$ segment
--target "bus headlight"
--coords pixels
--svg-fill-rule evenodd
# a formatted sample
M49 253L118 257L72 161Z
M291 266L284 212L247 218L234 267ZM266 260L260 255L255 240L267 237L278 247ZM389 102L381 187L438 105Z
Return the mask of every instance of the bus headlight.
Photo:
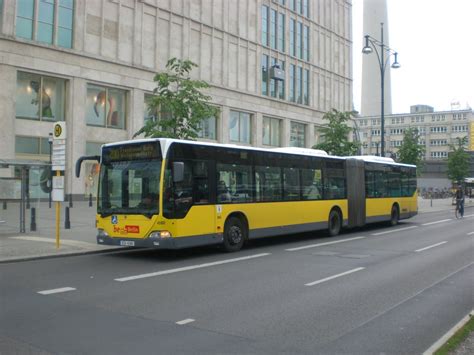
M96 236L101 237L109 237L108 233L106 232L102 229L98 229L98 235Z
M156 239L169 238L171 237L171 233L170 232L165 230L166 231L155 231L150 234L149 237L150 238Z

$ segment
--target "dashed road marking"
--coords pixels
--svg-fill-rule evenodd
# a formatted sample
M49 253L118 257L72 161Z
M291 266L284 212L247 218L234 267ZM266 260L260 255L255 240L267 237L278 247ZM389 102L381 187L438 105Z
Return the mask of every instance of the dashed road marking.
M467 233L467 235L473 235L474 234L474 230L473 232Z
M382 232L376 233L371 234L371 235L376 236L382 235L390 233L394 233L400 231L407 230L415 228L418 228L418 226L411 226L409 227L394 229Z
M187 319L176 322L176 324L181 325L183 325L191 323L195 321L195 320L190 318L188 319Z
M445 220L441 220L427 223L421 224L424 226L432 225L435 224L442 223L453 220L451 219L443 219Z
M335 275L319 280L309 283L305 284L305 286L313 286L328 281L347 275L360 271L365 269L364 267L360 267Z
M289 251L296 251L311 248L319 247L323 246L336 244L350 241L362 239L367 238L363 236L359 236L359 237L350 238L342 240L330 242L321 243L309 245L287 249L284 250Z
M444 244L448 242L446 241L445 241L432 245L419 249L415 250L415 252L419 252L427 250Z
M67 292L76 290L76 288L68 287L65 287L61 288L54 289L39 291L37 292L38 294L47 295L59 293Z
M155 272L137 275L120 278L115 279L115 281L123 282L152 277L160 276L175 273L197 269L219 265L241 261L262 257L267 256L272 254L269 253L264 253L238 258L230 259L202 264L189 266L180 268L166 270Z

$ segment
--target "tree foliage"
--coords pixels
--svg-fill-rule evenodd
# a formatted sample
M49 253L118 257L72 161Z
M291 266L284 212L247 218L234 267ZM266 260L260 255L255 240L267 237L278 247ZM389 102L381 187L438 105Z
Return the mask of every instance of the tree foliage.
M468 137L466 136L462 138L457 137L457 144L450 145L451 149L448 158L448 167L447 174L449 179L454 183L462 183L469 173L469 155L464 148L467 143Z
M360 144L359 142L355 142L349 141L349 136L354 130L346 124L352 119L354 112L341 112L335 109L334 109L328 112L323 116L323 120L328 120L327 124L319 128L319 131L323 137L324 141L313 146L313 149L320 149L326 151L328 154L340 156L348 156L357 154Z
M144 126L133 135L135 137L143 133L145 137L160 137L186 139L194 140L198 137L199 124L206 118L217 116L219 109L210 104L211 97L201 92L200 90L210 88L206 82L198 80L192 80L188 74L198 65L191 61L172 58L167 63L166 67L167 71L162 73L157 73L154 78L156 85L153 97L148 101L148 106L151 111L157 113L157 120L147 120Z
M409 128L405 130L403 139L402 144L398 150L399 162L402 163L416 165L419 172L422 165L425 152L425 147L420 144L420 136L418 130L413 128Z

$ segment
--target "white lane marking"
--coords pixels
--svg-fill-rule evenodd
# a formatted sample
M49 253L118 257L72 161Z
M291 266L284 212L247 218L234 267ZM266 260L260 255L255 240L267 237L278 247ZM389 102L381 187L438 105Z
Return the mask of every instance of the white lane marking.
M433 245L431 245L427 247L415 250L415 252L419 252L427 250L444 244L448 242L446 241L444 241Z
M305 286L312 286L331 280L340 277L357 272L365 269L364 267L360 267L332 276L319 280L309 283L305 284Z
M192 270L202 268L219 265L235 262L242 261L265 256L272 255L269 253L258 254L249 256L225 260L214 262L202 264L189 266L180 268L166 270L138 275L120 278L115 279L115 281L123 282L152 277L170 274L179 272Z
M37 293L44 295L48 295L53 294L67 292L76 290L76 288L68 287L65 287L61 288L48 290L38 291Z
M196 321L193 319L189 319L191 318L180 321L179 321L175 323L179 325L183 325Z
M474 234L474 230L473 232L467 233L467 235L473 235Z
M390 233L394 233L400 231L407 230L415 228L418 228L418 226L411 226L409 227L394 229L382 232L372 234L370 235L376 236Z
M474 214L470 214L472 215L464 215L463 217L465 218L474 217Z
M453 220L451 219L443 219L445 220L441 220L427 223L421 224L424 226L426 226L434 224L442 223Z
M303 246L301 247L292 248L288 249L284 249L287 251L296 251L311 248L329 245L341 243L350 241L354 240L363 239L367 237L361 236L359 237L350 238L346 239L337 241L321 243Z

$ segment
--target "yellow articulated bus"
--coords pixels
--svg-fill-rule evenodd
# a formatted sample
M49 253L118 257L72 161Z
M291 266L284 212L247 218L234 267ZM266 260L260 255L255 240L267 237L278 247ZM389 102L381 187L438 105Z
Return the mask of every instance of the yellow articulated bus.
M221 243L226 251L238 251L248 239L326 229L335 237L342 228L362 226L367 223L385 221L395 226L399 219L408 218L417 213L416 183L416 166L395 163L392 159L376 157L329 157L325 152L301 148L285 148L265 149L159 138L127 141L103 145L101 156L81 157L76 164L76 175L79 176L82 160L100 160L100 174L96 221L98 230L97 243L102 244L173 249Z

